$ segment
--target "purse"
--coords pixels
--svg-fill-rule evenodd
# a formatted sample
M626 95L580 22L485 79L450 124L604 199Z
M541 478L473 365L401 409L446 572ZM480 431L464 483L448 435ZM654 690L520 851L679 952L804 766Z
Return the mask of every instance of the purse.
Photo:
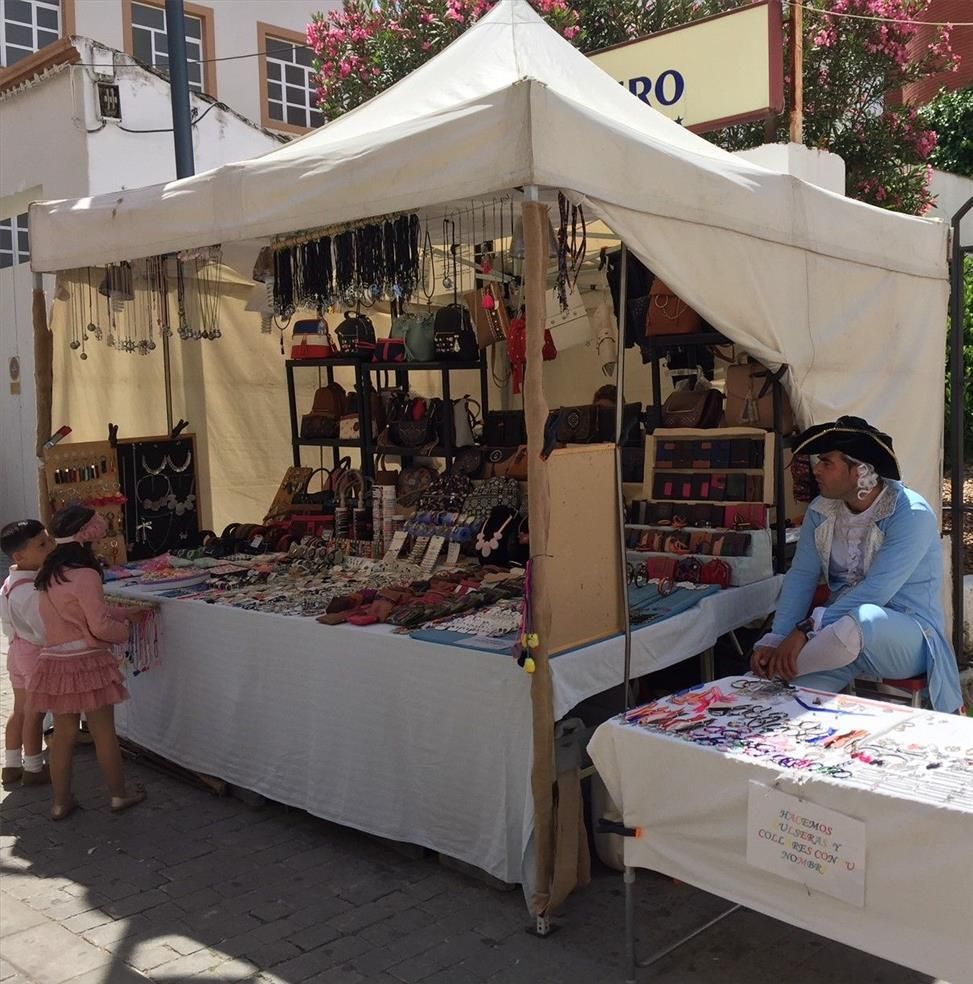
M297 360L308 359L324 359L334 357L334 347L327 322L323 318L298 320L293 324L292 337L291 359Z
M462 448L471 446L475 444L473 429L476 425L480 407L478 403L467 395L452 402L453 420L453 447ZM476 413L470 408L475 407Z
M398 502L406 505L413 504L424 489L430 485L438 477L438 473L430 466L418 464L405 466L399 473L396 487Z
M773 414L773 386L775 381L779 382L788 367L783 365L774 373L756 360L745 364L729 366L726 371L726 421L728 426L748 426L772 430L774 425ZM782 387L781 424L781 434L789 434L795 429L795 418L788 396Z
M645 558L644 563L648 579L653 580L673 580L676 574L677 562L676 558L672 557L649 556Z
M421 314L406 314L395 316L392 320L391 339L401 339L404 343L406 361L413 362L431 362L435 360L433 317L431 313L426 312Z
M517 448L493 448L486 455L486 474L491 477L497 476L511 478L521 481L528 481L528 464L529 460L527 446L523 445Z
M322 467L311 472L300 491L295 494L292 501L293 506L300 507L301 511L329 513L333 513L335 505L335 497L331 482L332 472ZM314 492L309 491L313 477L320 472L325 476L321 481L321 490Z
M556 439L559 444L587 444L597 440L595 408L591 405L585 406L563 407L558 411L553 412L557 414Z
M437 313L434 322L434 346L436 359L443 361L468 362L476 362L479 354L479 346L468 308L465 305L454 303L441 308Z
M483 438L484 444L489 447L516 447L526 443L527 437L526 433L525 416L523 411L488 411L484 419Z
M400 363L406 361L406 349L404 339L391 337L379 340L376 344L375 360L382 363Z
M555 356L557 351L591 343L593 339L593 332L581 292L575 284L567 293L567 307L562 309L556 287L546 291L546 321L545 342L551 336L551 341L555 346Z
M361 439L360 419L357 413L341 416L339 423L339 431L338 436L340 440L346 440L358 443Z
M301 420L300 437L306 440L335 438L339 435L339 419L345 414L347 399L345 391L339 383L334 381L316 390L310 413L303 415Z
M477 340L479 348L485 348L505 339L508 333L510 318L503 298L498 296L493 284L487 284L484 288L466 293L464 299L469 310L476 329Z
M685 557L677 562L674 580L696 584L700 583L700 577L703 565L696 557Z
M381 455L376 458L376 465L374 478L374 482L376 486L396 487L400 472L385 468L385 455Z
M618 444L622 447L642 447L640 427L642 408L642 403L624 404L623 410L621 435ZM609 407L596 406L596 441L606 443L615 443L615 431L616 415L615 408Z
M451 469L453 473L467 476L472 478L479 477L483 469L483 453L479 447L471 446L458 450L453 460Z
M662 409L663 425L668 428L713 428L719 425L722 413L723 397L719 391L709 388L674 390L667 398Z
M661 336L698 333L702 328L702 317L676 295L671 290L660 278L656 277L650 289L646 320L646 336Z
M725 561L714 559L705 563L700 570L698 584L714 584L724 589L730 587L732 576L732 568Z
M438 428L441 409L441 400L437 399L427 401L422 398L414 398L407 404L404 415L389 427L390 436L394 444L401 447L416 448L436 443L439 438Z
M462 513L475 517L481 521L487 517L496 506L504 506L512 510L519 510L522 502L521 488L518 481L510 477L494 476L477 486L467 497L462 506Z
M343 320L337 329L338 343L342 355L360 359L364 361L371 361L374 355L376 344L376 338L373 324L366 315L352 311L345 311Z

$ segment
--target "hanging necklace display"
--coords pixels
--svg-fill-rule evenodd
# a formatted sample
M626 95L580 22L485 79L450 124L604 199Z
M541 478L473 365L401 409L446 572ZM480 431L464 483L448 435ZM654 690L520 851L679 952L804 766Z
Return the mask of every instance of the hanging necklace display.
M177 257L176 263L177 285L177 312L179 325L177 331L179 338L185 341L191 337L191 331L188 323L186 307L186 297L184 268L183 261Z
M424 296L430 306L435 295L436 282L435 260L429 230L427 222L424 234L421 263L421 289Z
M88 314L87 319L86 330L89 335L93 335L96 341L101 341L103 337L103 329L95 322L96 312L96 301L93 296L94 290L92 283L91 272L91 267L86 267L87 295L87 310Z
M222 335L219 322L222 288L222 246L214 246L198 252L194 258L195 272L195 291L199 313L199 322L196 337L206 340L218 340Z

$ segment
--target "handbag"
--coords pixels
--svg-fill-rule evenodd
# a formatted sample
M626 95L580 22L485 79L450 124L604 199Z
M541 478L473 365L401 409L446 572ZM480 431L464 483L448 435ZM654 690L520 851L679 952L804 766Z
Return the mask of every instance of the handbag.
M671 290L660 278L656 277L650 289L646 320L646 328L645 332L647 336L661 336L698 333L702 328L702 320L699 314L676 295Z
M374 482L376 486L396 487L400 472L385 468L385 455L381 455L376 458L376 464L374 478Z
M451 470L454 474L463 475L473 478L479 477L483 469L483 453L479 447L469 446L459 450L453 460Z
M475 444L473 429L476 425L480 407L478 403L467 395L452 402L453 420L453 447L462 448L471 446ZM476 413L470 408L475 407Z
M366 315L352 311L345 311L343 320L337 329L338 343L342 355L360 359L364 361L371 361L374 355L376 344L376 339L374 327L370 319Z
M556 287L546 291L546 327L545 342L550 332L552 344L556 345L555 352L591 343L593 335L590 320L580 291L575 284L567 293L567 307L562 309Z
M597 440L595 408L591 405L586 406L564 407L554 413L558 414L557 422L556 437L557 442L563 444L587 444Z
M465 305L454 303L441 308L436 314L434 324L434 343L436 359L443 361L476 362L478 358L479 348L476 334L470 316L469 310Z
M722 413L723 397L719 391L709 388L675 390L667 397L662 409L663 425L668 428L711 428L719 426Z
M438 476L438 472L428 465L414 464L405 467L399 472L397 486L397 498L400 503L406 505L413 504L423 490L431 484Z
M404 338L389 338L381 339L376 343L375 360L382 363L400 363L406 361L406 350Z
M300 491L295 494L292 500L292 506L299 507L301 512L326 512L333 513L335 502L334 492L331 483L332 473L327 469L322 467L311 472ZM320 472L325 476L321 481L321 490L314 492L309 491L313 477Z
M412 362L431 362L435 360L434 330L433 316L428 312L421 314L408 314L393 317L391 338L401 338L404 342L406 360Z
M441 400L437 399L427 401L420 396L409 401L401 418L389 426L390 437L396 446L416 448L436 443L439 438L438 428L441 411Z
M726 371L726 421L728 426L748 426L772 430L774 426L773 409L773 388L775 382L779 382L788 367L783 365L774 373L758 361L751 361L745 364L729 366ZM781 388L781 434L789 434L795 429L795 418L788 396Z
M488 411L485 416L483 432L483 443L489 447L516 447L526 443L527 438L524 411Z
M291 359L297 360L308 359L324 359L334 357L334 347L327 322L323 318L298 320L293 324L292 337Z
M464 298L476 328L477 339L479 348L485 348L505 339L508 333L510 318L503 298L498 296L493 284L487 284L484 288L465 293Z
M416 509L420 512L445 513L459 513L473 488L472 480L468 476L454 475L441 475L424 488L417 497Z
M730 587L732 576L732 568L725 561L714 559L703 564L699 573L698 584L715 584L724 589Z
M622 447L642 447L642 436L640 430L642 407L641 403L624 404L622 419L622 431L618 444ZM596 406L596 441L606 443L615 443L616 412L614 407Z
M462 506L462 512L481 521L490 515L493 509L500 506L516 511L520 509L522 498L520 484L514 479L495 475L474 489L467 497Z
M527 481L529 457L526 444L515 448L493 448L486 454L486 472L491 478L496 476L511 478L520 481Z
M700 583L700 577L703 565L696 557L684 557L677 562L674 580L696 584Z
M338 436L340 418L345 414L347 398L345 391L339 383L334 381L316 390L310 413L303 415L301 420L300 435L301 439L326 439Z
M673 580L676 574L677 560L673 557L650 556L645 558L644 563L648 579L667 580Z
M357 413L341 416L339 423L339 431L338 436L340 440L345 440L356 442L361 441L361 434L360 419Z

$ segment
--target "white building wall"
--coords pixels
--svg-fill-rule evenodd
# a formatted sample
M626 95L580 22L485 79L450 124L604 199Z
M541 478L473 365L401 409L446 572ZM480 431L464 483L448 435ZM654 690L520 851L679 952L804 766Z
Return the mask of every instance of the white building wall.
M340 0L209 0L199 5L213 10L215 54L217 58L254 53L259 50L257 22L303 34L315 13L340 7ZM254 57L217 62L216 81L218 98L252 120L260 121L263 96L260 90L258 58ZM76 0L76 33L121 50L126 50L128 39L123 36L122 15L122 0Z

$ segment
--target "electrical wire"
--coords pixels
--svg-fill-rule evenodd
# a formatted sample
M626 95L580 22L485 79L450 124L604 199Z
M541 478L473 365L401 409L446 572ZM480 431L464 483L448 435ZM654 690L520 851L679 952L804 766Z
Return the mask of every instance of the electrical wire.
M269 55L273 56L275 52L282 51L286 46L295 51L299 48L314 51L309 45L292 43L275 45L273 52L265 49L256 52L203 59L198 59L187 57L187 63L199 65L259 57ZM123 65L119 65L112 63L94 63L76 62L75 64L81 67L103 70L117 69L127 67ZM155 65L148 66L157 71L163 70Z
M956 28L961 27L973 27L973 22L939 22L914 20L827 10L812 6L805 3L793 3L789 6L798 7L807 12L821 16L837 17L901 25Z
M173 128L132 129L118 123L117 128L125 132L132 133L148 134L157 133L169 133L173 132ZM226 110L230 109L224 103L218 102L212 102L208 108L191 121L191 126L195 126L198 123L213 109L217 107ZM98 132L89 130L88 132Z

